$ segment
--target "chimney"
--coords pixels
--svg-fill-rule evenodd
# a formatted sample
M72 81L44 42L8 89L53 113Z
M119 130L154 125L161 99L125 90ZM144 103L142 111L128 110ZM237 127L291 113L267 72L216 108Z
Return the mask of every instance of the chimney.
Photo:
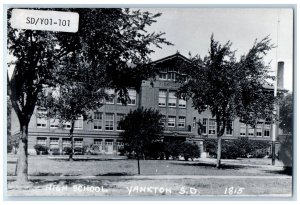
M284 82L283 78L284 70L284 63L285 62L282 61L278 62L277 78L277 87L279 88L283 88L283 84Z

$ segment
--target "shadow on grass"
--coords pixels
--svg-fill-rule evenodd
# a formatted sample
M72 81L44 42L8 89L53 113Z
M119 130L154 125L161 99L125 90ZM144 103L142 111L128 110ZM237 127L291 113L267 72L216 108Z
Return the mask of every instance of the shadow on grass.
M292 169L284 169L282 170L263 170L267 173L276 174L285 175L292 176Z
M97 176L132 176L134 175L129 173L123 172L108 172L110 173L100 174L95 175Z
M171 164L178 165L187 166L191 166L207 168L212 168L217 169L215 164L205 163L199 162L201 163L182 163L174 162ZM238 169L245 168L245 166L239 165L235 165L221 164L220 168L219 169L236 169L236 170Z

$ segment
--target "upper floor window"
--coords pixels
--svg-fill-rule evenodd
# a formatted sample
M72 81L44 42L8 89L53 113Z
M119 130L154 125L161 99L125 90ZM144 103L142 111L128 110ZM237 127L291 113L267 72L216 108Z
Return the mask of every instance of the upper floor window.
M168 102L168 107L176 107L176 103L177 99L175 95L176 92L174 91L169 91Z
M114 104L114 95L115 93L113 89L107 89L106 92L108 95L108 99L106 99L106 104Z
M159 79L162 80L167 80L167 68L164 68L163 70L162 68L159 74Z
M59 126L59 119L55 119L51 118L50 121L50 128L58 128Z
M137 96L136 94L136 90L132 89L128 89L128 93L129 101L128 100L127 105L136 105L136 96ZM117 104L122 104L122 103L120 99L121 98L117 98Z
M37 115L36 124L37 128L46 128L47 126L47 119L46 114L47 116L47 111L45 110L39 110L37 111Z
M167 91L165 90L159 90L159 106L166 106L166 95Z
M83 129L83 116L81 116L76 119L78 120L75 120L74 127L74 129Z
M233 135L233 122L229 122L229 124L226 128L225 126L225 134L227 135L231 135L229 136Z
M105 116L105 130L114 130L114 114L112 114L106 113Z
M271 121L267 119L265 122L264 129L264 137L270 137L271 122Z
M116 120L117 126L117 130L123 130L121 126L120 127L120 122L123 118L124 120L125 114L117 114L117 119Z
M165 115L162 115L161 120L160 118L159 124L161 127L165 127L166 117Z
M182 98L179 98L178 103L178 107L181 108L186 108L186 99L184 97L180 97Z
M175 81L176 79L176 73L174 72L168 72L168 80Z
M186 118L183 116L179 116L178 127L181 128L185 128L185 122Z
M168 116L168 127L175 127L176 117L174 116Z
M254 135L254 128L249 125L248 128L248 136L253 137Z
M207 123L208 119L207 118L203 118L202 123L202 134L207 134Z
M130 99L128 103L128 105L136 105L136 90L132 89L130 89L129 88L128 93Z
M94 126L94 130L102 130L102 113L98 112L95 112L94 114L94 118L93 122Z
M209 134L216 134L216 120L214 119L209 119Z
M262 132L263 122L262 121L258 121L256 125L256 137L262 137Z
M66 129L71 129L71 122L64 122L63 124L63 128Z

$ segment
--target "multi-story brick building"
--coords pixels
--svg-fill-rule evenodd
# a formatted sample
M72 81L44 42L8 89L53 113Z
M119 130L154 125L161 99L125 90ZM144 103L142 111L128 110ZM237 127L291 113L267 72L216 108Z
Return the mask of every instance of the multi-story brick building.
M177 52L176 54L159 60L154 62L154 65L160 66L161 71L152 85L147 79L142 84L140 95L134 90L129 90L130 101L126 106L121 104L117 97L111 99L105 102L105 105L98 110L93 112L93 121L89 122L78 119L75 124L74 133L74 147L81 147L94 144L100 145L100 152L108 154L117 153L119 148L123 145L122 140L119 136L121 129L118 124L120 120L131 110L137 109L139 104L144 107L158 109L163 116L161 124L164 128L164 139L175 140L173 139L191 141L199 145L202 153L203 150L203 140L207 138L216 138L216 120L212 118L210 112L206 111L200 114L193 108L191 100L179 99L175 96L176 89L178 88L179 84L175 82L177 71L171 67L165 67L162 65L172 64L172 61L188 61L189 60ZM70 140L68 136L70 127L70 123L65 123L62 129L60 126L58 120L52 119L40 118L34 113L29 124L29 135L28 152L35 155L34 144L41 144L51 148L59 148L62 153L63 148L70 145ZM239 137L247 137L257 140L264 140L271 141L272 131L272 124L267 120L258 121L255 128L241 123L238 118L232 122L232 130L225 130L224 139L233 139ZM12 115L14 131L18 131L17 120L15 114ZM279 87L282 88L282 77L279 77ZM36 109L35 113L46 112ZM202 131L200 131L199 121L202 125ZM109 93L113 94L113 90L108 90ZM283 72L279 72L281 76Z

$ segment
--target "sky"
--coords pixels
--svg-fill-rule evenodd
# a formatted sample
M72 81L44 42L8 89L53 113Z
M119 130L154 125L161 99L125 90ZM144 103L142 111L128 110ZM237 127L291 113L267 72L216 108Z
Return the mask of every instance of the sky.
M153 31L157 32L161 31L166 33L164 37L175 45L173 46L165 46L161 49L153 47L155 53L151 54L151 59L156 60L174 54L178 51L187 58L190 51L193 55L198 54L202 57L208 54L210 38L213 32L215 39L224 45L228 40L232 42L232 49L236 51L236 57L239 59L241 55L246 54L253 45L256 39L260 40L269 35L272 43L278 47L272 49L265 57L265 62L270 64L274 74L278 61L284 61L284 88L290 91L293 91L293 13L292 9L268 8L180 8L143 8L142 11L148 11L152 13L162 13L161 17L157 18L157 22L148 27L147 31L151 32Z

